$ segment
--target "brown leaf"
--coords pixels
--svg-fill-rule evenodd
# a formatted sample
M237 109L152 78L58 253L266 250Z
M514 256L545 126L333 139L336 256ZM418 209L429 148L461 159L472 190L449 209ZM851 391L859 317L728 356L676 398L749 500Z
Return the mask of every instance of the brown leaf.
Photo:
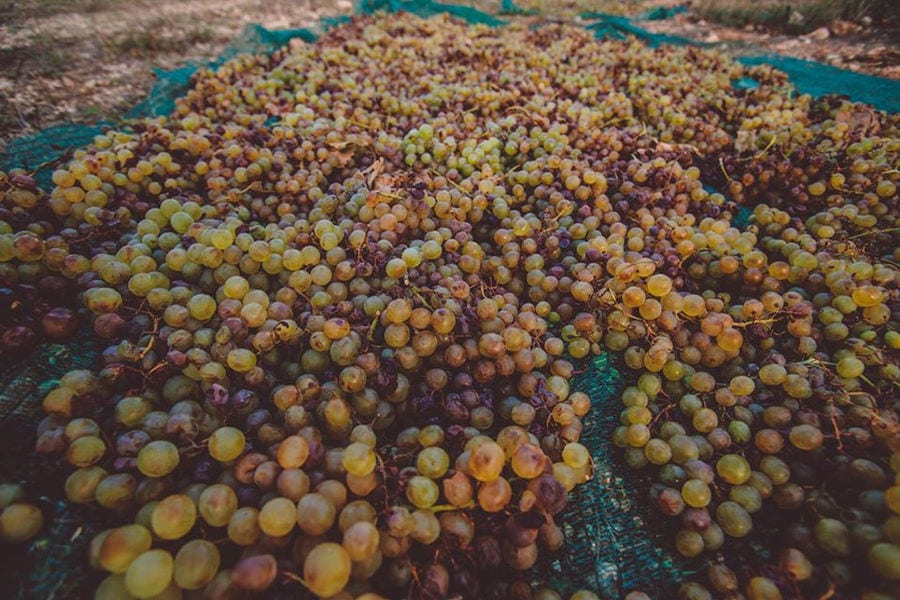
M852 107L839 111L835 118L836 123L843 123L848 125L852 131L860 130L863 135L871 135L879 133L881 128L876 113L872 108L861 105L854 105Z
M379 157L368 168L369 173L367 179L367 183L369 188L371 189L374 183L379 177L382 173L384 169L384 160Z

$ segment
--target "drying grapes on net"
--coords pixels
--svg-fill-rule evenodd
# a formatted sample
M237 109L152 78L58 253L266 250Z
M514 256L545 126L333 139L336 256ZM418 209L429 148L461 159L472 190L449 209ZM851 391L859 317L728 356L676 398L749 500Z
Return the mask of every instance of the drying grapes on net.
M46 186L21 169L0 174L0 300L3 361L19 360L39 345L87 335L103 349L92 368L70 370L42 394L43 420L35 427L34 450L57 468L56 495L100 509L105 521L78 559L94 576L84 598L243 598L592 600L599 590L557 591L541 573L567 543L562 516L578 487L593 485L594 450L581 442L584 421L599 406L572 382L590 376L590 359L605 353L623 376L609 438L623 476L640 476L632 502L649 506L649 529L690 572L658 598L771 600L795 598L890 600L900 591L900 297L898 293L900 117L839 98L798 95L781 72L766 66L744 67L719 51L597 39L583 28L563 24L472 26L445 16L427 19L404 15L357 16L310 44L292 44L269 56L242 56L197 74L171 114L109 130L56 166ZM27 479L0 485L0 541L21 545L48 526ZM639 600L655 593L626 586L620 596ZM731 83L749 76L759 86L742 90Z

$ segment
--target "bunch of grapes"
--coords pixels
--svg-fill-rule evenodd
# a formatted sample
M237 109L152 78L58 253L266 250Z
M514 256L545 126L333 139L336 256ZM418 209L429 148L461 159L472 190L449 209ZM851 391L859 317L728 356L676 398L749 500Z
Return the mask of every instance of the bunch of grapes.
M91 541L89 564L107 572L96 598L291 596L329 598L497 598L553 600L559 593L533 585L532 567L546 563L565 542L558 518L575 487L592 477L592 452L579 442L592 399L570 387L584 357L613 351L628 375L620 427L611 435L628 466L655 470L651 501L678 523L673 543L681 555L711 560L707 578L681 587L684 598L741 597L759 600L802 594L880 597L898 579L900 434L895 391L900 384L897 249L889 240L897 222L897 119L852 104L792 97L777 73L755 68L761 87L748 93L730 87L745 71L720 53L692 48L649 49L634 41L596 41L586 31L564 26L490 28L397 15L356 18L316 42L263 57L240 57L199 75L172 115L103 134L53 174L53 189L25 194L27 176L10 172L0 215L0 278L11 286L70 286L105 348L98 369L70 371L44 399L36 449L71 465L64 487L70 502L99 504L119 523ZM757 523L788 532L771 541L776 560L728 565L729 539L749 536ZM785 191L801 185L817 200L792 213ZM757 203L748 226L737 226L737 202ZM827 196L818 180L843 191ZM710 188L727 183L729 199Z
M4 235L0 244L0 260L6 262L14 258L21 262L15 274L7 273L0 275L0 357L11 362L28 355L42 339L59 342L72 338L79 326L75 300L78 289L74 282L56 273L48 273L42 262L49 249L41 235L53 225L34 219L34 212L38 210L45 196L32 177L20 172L11 176L0 173L0 219L3 223L3 234L24 230L30 233L16 236Z

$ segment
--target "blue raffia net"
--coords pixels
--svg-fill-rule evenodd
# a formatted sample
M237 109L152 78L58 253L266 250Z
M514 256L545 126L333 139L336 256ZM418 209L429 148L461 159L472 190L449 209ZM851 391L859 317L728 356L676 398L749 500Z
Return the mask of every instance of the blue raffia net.
M606 353L582 363L583 372L573 380L573 389L589 394L593 408L586 418L582 441L591 451L596 470L593 480L577 488L561 521L567 540L565 548L540 564L533 576L563 592L585 587L596 591L602 598L615 598L635 589L670 597L673 584L694 568L690 563L674 558L664 543L645 501L647 479L631 472L614 458L610 437L620 412L616 397L623 380ZM72 344L46 344L25 364L13 365L0 374L0 439L4 440L4 460L0 462L0 481L28 479L31 489L39 494L48 527L27 551L0 561L0 590L19 598L88 598L99 577L85 565L86 547L92 536L103 529L103 514L93 507L71 505L60 499L59 466L33 454L35 424L42 418L41 399L67 370L93 366L101 349L87 332ZM102 122L94 125L63 124L12 141L0 155L0 170L20 167L36 172L39 181L47 185L52 168L74 149L87 145L108 126L127 126L129 120L170 114L176 99L189 89L191 78L198 68L215 68L239 54L271 53L296 38L313 43L322 32L348 19L323 19L316 28L273 31L251 24L212 62L190 64L170 71L156 70L157 80L147 98L128 112L121 123ZM900 112L900 82L846 71L825 65L766 53L737 59L745 65L769 64L787 73L798 91L816 96L839 93L889 112ZM469 7L424 0L360 0L358 12L405 11L424 17L447 13L470 22L500 27L506 21ZM625 17L596 13L581 15L598 37L636 37L651 45L696 43L688 39L650 33ZM501 1L501 15L525 14L512 0ZM737 87L752 88L757 83L750 78L735 81ZM666 18L678 12L643 14L644 19ZM748 551L758 553L763 549L751 542ZM746 208L736 219L747 221Z

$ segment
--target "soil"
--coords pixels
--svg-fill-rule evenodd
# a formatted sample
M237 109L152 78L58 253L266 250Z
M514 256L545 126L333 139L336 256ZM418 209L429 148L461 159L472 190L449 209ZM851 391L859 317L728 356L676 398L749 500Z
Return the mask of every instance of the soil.
M117 118L146 95L154 82L153 68L171 69L189 62L215 58L246 24L256 22L268 28L309 27L321 17L352 13L353 0L73 0L0 0L0 149L13 137L35 132L59 122L91 122ZM830 26L802 36L775 34L751 28L735 28L709 23L688 12L663 21L641 21L640 26L656 31L719 44L730 51L739 52L749 46L900 80L900 56L896 32L839 21ZM537 9L541 13L576 20L579 13L591 9L635 15L650 7L677 4L676 0L522 0L518 5ZM461 0L495 13L500 0Z
M729 51L736 53L746 53L750 48L829 64L844 69L900 80L900 32L893 29L869 27L846 21L838 21L801 35L770 32L758 27L734 28L708 22L691 14L681 14L667 20L641 22L641 26L652 32L678 35L700 41L716 44Z
M145 96L154 83L153 68L171 69L191 61L207 60L217 56L247 23L255 22L272 29L312 26L322 17L351 13L353 5L351 0L130 0L20 0L3 8L0 0L0 146L13 137L38 131L52 124L66 121L94 122L119 116Z

